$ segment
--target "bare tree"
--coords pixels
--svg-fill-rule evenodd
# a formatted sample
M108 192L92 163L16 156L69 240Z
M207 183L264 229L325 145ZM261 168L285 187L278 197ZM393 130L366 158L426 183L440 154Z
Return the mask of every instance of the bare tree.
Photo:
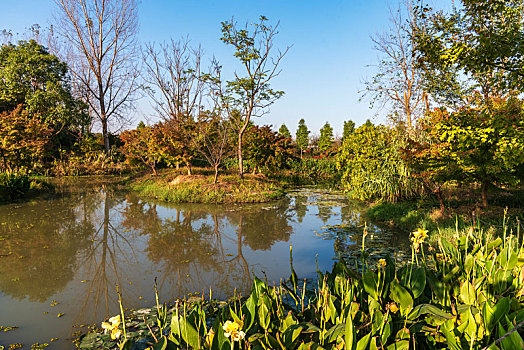
M224 106L228 109L230 118L236 123L237 135L237 146L240 178L243 178L243 167L242 144L243 136L253 116L260 116L266 113L269 106L285 93L281 91L273 90L270 86L270 82L280 74L279 64L290 47L282 51L279 50L275 52L274 45L275 38L278 33L278 22L274 25L267 24L267 18L262 15L257 23L246 23L244 27L240 27L233 19L222 23L222 41L236 50L234 56L238 58L241 64L244 76L236 72L234 80L227 82L227 87L223 93Z
M200 126L194 123L204 109L204 105L209 102L204 101L209 96L205 96L208 86L210 74L201 71L202 50L200 46L191 48L188 38L161 44L157 46L152 43L146 44L144 55L144 71L143 76L148 87L146 91L153 102L153 107L163 120L166 137L177 160L175 164L178 169L180 161L186 163L189 176L191 172L191 160L195 152L195 145L200 144L192 140L198 137L198 133L206 130L194 130Z
M372 102L379 102L384 107L389 107L392 115L405 121L408 130L412 130L414 122L420 115L424 108L423 104L427 97L422 88L422 73L417 66L415 60L413 38L412 34L416 24L411 0L405 0L403 10L399 7L396 11L390 10L390 25L389 30L371 37L375 48L380 54L380 63L376 66L378 71L372 80L365 82L366 87L363 95L370 95Z
M72 62L71 68L73 75L80 83L79 90L85 95L85 101L89 104L90 110L101 123L106 153L110 151L109 136L109 123L114 122L121 125L129 118L128 113L136 98L139 87L137 83L138 74L137 61L139 53L137 42L138 25L137 0L55 0L58 8L57 19L57 27L61 36L66 39L70 49L68 62Z
M160 44L158 49L154 43L146 44L144 56L144 80L151 86L146 91L154 103L154 107L158 114L166 121L182 122L186 118L191 118L198 114L201 105L204 86L201 69L202 50L200 46L195 48L191 47L188 37L177 41L172 40L168 43Z
M214 183L217 184L219 166L222 164L224 158L230 149L229 138L231 132L230 121L227 111L223 106L220 94L221 88L221 68L217 62L213 60L211 71L204 80L206 83L206 97L208 100L209 110L201 111L198 116L197 131L192 141L194 149L205 158L209 165L213 167L214 171Z

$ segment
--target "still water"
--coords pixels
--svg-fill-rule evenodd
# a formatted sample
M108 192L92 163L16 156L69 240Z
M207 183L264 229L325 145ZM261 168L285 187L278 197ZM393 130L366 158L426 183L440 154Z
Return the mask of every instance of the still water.
M350 259L360 250L364 223L356 205L349 202L340 194L308 189L293 191L284 199L274 203L233 205L172 204L139 198L133 193L118 190L111 184L76 181L71 189L58 196L21 203L0 205L0 326L18 326L14 331L0 331L0 345L19 343L26 349L37 343L49 343L48 349L71 349L75 332L118 313L116 285L121 289L124 306L128 308L150 307L154 304L154 280L156 276L162 301L213 290L213 297L221 298L249 291L252 275L265 276L276 283L289 276L289 246L293 246L294 266L299 277L310 278L316 275L316 259L319 270L328 270L341 254ZM378 254L397 253L406 247L407 239L367 223L370 234L365 243Z

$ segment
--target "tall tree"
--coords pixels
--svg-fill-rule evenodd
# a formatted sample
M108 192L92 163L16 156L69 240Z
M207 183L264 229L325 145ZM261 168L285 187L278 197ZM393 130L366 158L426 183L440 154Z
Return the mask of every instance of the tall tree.
M421 71L416 63L412 38L412 34L416 27L416 23L411 0L405 0L403 9L399 7L396 11L390 10L390 28L385 32L371 37L375 49L379 54L380 61L376 67L378 71L371 80L365 82L366 87L363 96L370 95L372 103L377 102L389 109L391 117L396 121L405 122L409 131L413 128L415 120L420 116L423 109L423 100L426 96L422 88Z
M342 141L343 141L352 134L355 130L355 123L351 120L347 120L349 121L344 121L343 132Z
M452 12L448 13L434 11L422 1L419 7L418 16L422 25L415 34L418 53L417 59L433 66L455 67L470 77L483 77L485 85L486 80L490 80L490 85L505 88L522 90L524 86L523 80L524 74L524 38L522 34L524 30L524 0L501 1L497 0L476 1L470 0L462 0L460 5L454 8Z
M469 98L476 93L481 93L486 108L491 108L490 104L493 98L499 98L515 91L523 91L524 63L524 37L522 33L524 29L524 0L503 1L493 0L481 1L464 0L449 13L433 10L422 1L418 9L417 16L419 24L415 32L416 58L425 73L424 79L432 96L440 99L441 104L456 109L460 107L467 108L470 104Z
M253 116L260 116L266 113L268 107L284 94L284 92L272 89L270 85L271 81L280 74L279 66L281 61L289 49L275 51L274 46L275 38L278 34L278 22L274 25L268 24L266 16L260 16L258 23L247 23L242 28L233 19L222 23L222 41L227 45L231 45L235 50L234 56L239 60L243 69L243 74L236 72L235 79L227 82L227 87L224 95L224 101L232 117L235 111L240 112L237 118L232 118L236 122L237 138L237 147L240 178L243 178L243 167L242 144L243 136Z
M154 103L154 107L161 118L175 122L182 122L187 118L194 117L200 111L205 85L201 68L202 51L200 47L191 47L189 39L185 38L177 41L171 40L170 42L161 44L157 47L154 43L146 43L144 55L144 80L151 86L146 91Z
M310 132L307 127L304 119L300 119L296 133L296 141L297 145L299 148L301 153L301 157L302 157L303 151L308 147L309 143L309 136Z
M278 133L282 136L286 138L291 138L291 134L288 128L285 124L282 124L278 131Z
M55 0L58 9L57 18L57 27L60 31L61 36L66 39L69 48L73 50L71 55L74 61L82 62L72 66L74 77L80 81L89 97L85 100L89 103L91 111L101 123L106 153L110 151L109 136L109 122L123 123L133 105L138 89L137 79L138 75L137 60L139 51L137 46L138 18L137 0Z
M320 151L324 152L328 150L331 147L333 143L333 129L327 121L324 126L321 128L320 132L320 136L318 142L318 146L320 150Z
M188 37L180 40L161 44L157 46L153 43L146 44L144 55L144 80L149 85L146 91L153 102L153 107L164 122L164 132L172 146L173 154L179 161L175 163L178 168L180 162L185 162L190 174L190 163L194 149L190 146L201 145L201 142L192 142L191 137L199 135L188 131L193 130L195 120L200 117L200 112L206 107L213 109L215 105L213 101L215 97L209 93L220 80L220 70L217 62L213 62L209 72L203 72L201 68L202 51L201 47L191 47ZM205 122L200 132L206 131L210 124Z

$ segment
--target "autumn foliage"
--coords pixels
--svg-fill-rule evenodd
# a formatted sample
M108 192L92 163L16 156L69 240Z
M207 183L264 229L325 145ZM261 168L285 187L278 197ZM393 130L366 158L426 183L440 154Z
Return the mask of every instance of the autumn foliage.
M52 133L51 129L42 119L35 115L31 115L19 105L17 108L10 112L5 112L0 114L0 157L1 159L0 168L10 171L17 171L23 168L31 167L38 160L44 156L51 139Z

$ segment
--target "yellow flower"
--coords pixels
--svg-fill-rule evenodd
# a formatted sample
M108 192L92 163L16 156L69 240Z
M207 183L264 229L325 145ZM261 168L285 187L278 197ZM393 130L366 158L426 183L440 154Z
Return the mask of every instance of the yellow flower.
M116 315L116 316L110 318L109 321L110 322L114 325L116 324L120 324L120 315Z
M234 342L236 341L240 341L240 340L244 339L245 335L246 334L242 331L238 331L231 334L231 338Z
M416 252L420 251L419 250L419 246L424 243L425 239L428 237L427 233L429 232L428 231L422 228L420 228L416 231L412 232L412 233L411 241L413 242L413 246Z
M389 303L389 309L392 313L396 313L398 310L398 308L396 304L395 303L391 303L390 305Z
M378 261L380 265L383 265L381 266L386 267L386 260L384 259L379 259L379 261Z
M114 328L113 330L112 328L111 335L111 339L113 339L113 340L117 339L121 336L122 332L120 329L116 328Z
M122 331L118 328L121 322L120 315L116 315L118 316L111 317L108 322L102 322L101 326L104 330L104 334L107 334L109 331L111 334L111 339L116 339L120 337L122 333Z
M106 334L108 330L111 330L112 329L112 325L111 324L106 322L102 322L102 325L101 326L104 330L104 334Z
M245 336L245 334L241 329L243 325L242 321L238 322L232 322L228 320L228 322L227 320L223 326L225 338L231 336L232 341L238 341L242 340Z

